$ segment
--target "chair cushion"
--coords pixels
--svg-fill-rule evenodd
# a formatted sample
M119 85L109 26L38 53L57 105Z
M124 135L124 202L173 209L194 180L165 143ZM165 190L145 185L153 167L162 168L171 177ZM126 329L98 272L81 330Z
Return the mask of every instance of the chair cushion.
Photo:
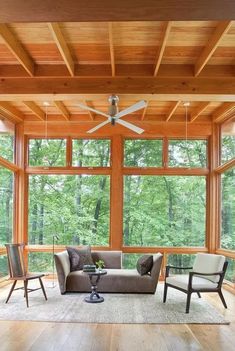
M141 276L148 273L152 269L153 263L153 255L144 255L140 257L137 262L137 266L136 267L138 272Z
M171 276L166 278L166 283L167 283L185 290L188 290L188 287L189 275L177 275L175 276ZM217 287L217 283L215 283L207 279L202 278L194 275L192 283L192 288L196 290L207 289L213 289Z
M79 248L71 247L66 247L69 256L70 264L70 270L71 272L79 270L82 270L84 265L93 265L94 263L92 259L90 246L83 246Z
M193 271L195 272L206 273L210 273L219 272L223 270L223 266L225 261L225 257L221 255L210 254L198 253L196 256L193 266ZM205 278L210 280L215 283L219 281L220 277L216 275L206 276Z

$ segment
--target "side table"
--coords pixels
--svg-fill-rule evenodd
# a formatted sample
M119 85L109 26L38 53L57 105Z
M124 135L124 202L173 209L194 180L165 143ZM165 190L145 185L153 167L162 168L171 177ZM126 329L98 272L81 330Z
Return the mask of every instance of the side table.
M101 277L102 276L107 274L107 271L105 270L97 270L94 272L85 272L89 277L91 285L91 294L85 298L85 301L89 303L99 303L104 301L104 298L98 294L97 290L97 286L99 281Z

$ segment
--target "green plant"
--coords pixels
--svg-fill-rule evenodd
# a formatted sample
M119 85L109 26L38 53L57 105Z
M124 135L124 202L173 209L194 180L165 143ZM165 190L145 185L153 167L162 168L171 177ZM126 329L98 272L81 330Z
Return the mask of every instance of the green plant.
M95 262L98 269L101 269L105 267L104 261L103 260L99 260Z

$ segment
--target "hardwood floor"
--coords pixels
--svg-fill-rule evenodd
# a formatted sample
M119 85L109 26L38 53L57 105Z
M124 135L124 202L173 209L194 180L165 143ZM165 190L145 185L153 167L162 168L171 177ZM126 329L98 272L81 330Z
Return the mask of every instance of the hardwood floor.
M228 305L228 310L224 309L217 294L204 294L202 298L205 298L219 310L231 323L230 325L193 325L188 324L178 325L146 325L96 324L57 323L39 322L17 321L0 321L0 351L38 351L66 350L99 351L188 351L194 350L215 351L234 351L235 339L235 296L227 291L223 291ZM0 292L0 296L6 296L9 287L1 287Z

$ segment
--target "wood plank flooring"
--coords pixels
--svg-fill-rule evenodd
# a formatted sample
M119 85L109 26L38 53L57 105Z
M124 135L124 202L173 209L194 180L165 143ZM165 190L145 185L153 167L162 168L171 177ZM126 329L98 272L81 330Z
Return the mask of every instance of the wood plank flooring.
M0 350L3 351L58 351L62 350L103 351L195 351L235 351L235 296L227 291L223 291L228 305L227 311L223 308L218 296L215 294L204 294L203 296L221 312L227 320L231 321L230 325L193 325L188 324L178 325L146 325L102 324L51 323L47 322L11 321L0 321ZM0 295L6 297L9 287L2 287L0 290Z

